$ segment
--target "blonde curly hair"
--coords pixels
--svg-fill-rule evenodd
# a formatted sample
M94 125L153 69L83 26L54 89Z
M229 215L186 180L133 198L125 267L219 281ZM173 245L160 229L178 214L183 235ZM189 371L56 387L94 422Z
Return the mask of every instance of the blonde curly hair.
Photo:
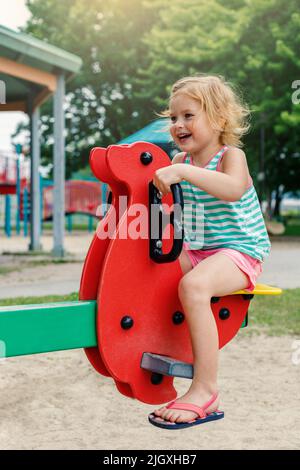
M169 101L180 93L183 93L196 100L201 104L203 110L207 113L208 119L213 128L220 131L220 140L222 145L226 145L242 147L241 137L248 132L250 126L248 120L250 113L248 106L244 103L238 93L231 84L225 81L224 77L217 75L212 75L200 74L200 75L184 77L177 81L172 87ZM170 111L168 109L159 115L166 117L170 117Z

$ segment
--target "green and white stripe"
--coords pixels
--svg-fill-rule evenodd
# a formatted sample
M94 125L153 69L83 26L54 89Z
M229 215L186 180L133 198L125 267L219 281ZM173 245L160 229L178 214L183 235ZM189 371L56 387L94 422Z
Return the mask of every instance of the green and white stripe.
M269 254L271 245L269 240L257 195L253 185L247 190L239 201L230 202L221 200L210 195L187 181L181 181L184 200L184 218L185 240L191 250L222 248L231 248L251 256L261 261ZM216 171L219 160L223 153L223 148L209 163L205 168L209 170ZM189 154L184 163L191 164Z

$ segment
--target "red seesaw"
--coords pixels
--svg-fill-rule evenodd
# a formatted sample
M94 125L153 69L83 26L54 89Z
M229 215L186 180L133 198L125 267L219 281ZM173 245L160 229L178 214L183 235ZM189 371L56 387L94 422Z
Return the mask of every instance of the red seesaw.
M78 302L72 302L0 308L0 339L5 345L6 356L10 356L83 347L91 364L102 375L113 378L119 392L126 396L151 404L163 403L176 398L176 391L173 385L174 376L191 378L193 373L192 364L193 360L190 338L182 307L178 298L177 289L182 273L178 259L182 245L182 220L177 218L174 208L176 204L182 205L182 194L179 185L173 185L172 192L165 197L163 205L152 182L154 171L170 164L169 157L158 147L149 143L140 142L130 145L116 145L106 148L95 148L91 151L90 164L94 174L101 181L109 184L112 191L112 204L99 223L84 264ZM218 331L220 348L230 341L245 322L250 302L254 295L276 295L281 293L281 289L258 284L253 292L241 291L223 297L210 299ZM153 226L153 206L160 221L158 233L151 237ZM148 208L148 225L146 231L141 219L146 216L142 212L144 207ZM130 236L131 229L140 236Z

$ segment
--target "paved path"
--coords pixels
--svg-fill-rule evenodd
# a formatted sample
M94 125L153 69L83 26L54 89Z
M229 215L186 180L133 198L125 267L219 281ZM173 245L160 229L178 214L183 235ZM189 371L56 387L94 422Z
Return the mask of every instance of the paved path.
M33 282L22 282L15 284L8 285L0 279L0 299L19 297L40 297L48 295L65 295L79 291L81 268L81 266L71 273L68 273L68 279L64 279L63 282L55 278L46 280L37 280Z
M83 232L74 232L65 236L65 247L71 262L67 263L57 264L51 263L51 258L49 254L51 251L53 242L51 234L44 234L41 241L46 255L36 256L24 256L19 254L28 251L29 238L17 237L8 238L0 235L0 250L5 254L0 255L0 299L6 298L28 296L61 295L78 292L83 264L87 252L93 237L93 233ZM6 274L1 274L1 267L11 267L15 270ZM46 261L50 261L49 265Z
M89 246L94 234L87 232L77 232L75 231L71 233L66 233L65 238L65 247L66 251L70 253L75 257L84 259ZM23 253L28 251L28 247L30 241L28 237L18 236L14 236L9 238L0 233L0 253ZM52 235L50 231L44 231L41 240L41 244L44 251L50 253L53 247L53 239Z
M272 249L270 255L263 265L263 272L259 279L259 282L266 283L276 286L282 287L283 289L300 287L300 243L288 242L290 243L280 242L272 242Z
M0 267L6 265L10 265L14 264L17 270L6 274L0 274L0 298L6 298L24 296L62 295L74 292L78 292L83 262L91 240L92 234L75 234L66 238L66 248L73 256L73 262L61 264L50 264L31 266L27 266L24 257L18 256L0 256ZM263 272L259 279L260 282L284 288L291 288L300 287L300 242L273 242L271 254L264 264ZM19 251L26 250L26 244L24 240L17 239ZM43 242L50 249L51 238L44 237ZM13 240L5 243L10 246L10 250L14 249Z

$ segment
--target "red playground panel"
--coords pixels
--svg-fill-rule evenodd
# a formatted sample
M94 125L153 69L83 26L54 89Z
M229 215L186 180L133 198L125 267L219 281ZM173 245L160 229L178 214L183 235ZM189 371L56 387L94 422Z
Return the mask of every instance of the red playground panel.
M81 180L69 180L65 182L65 214L81 213L96 216L98 207L101 205L102 199L102 191L100 182ZM53 215L53 186L48 186L43 188L43 220L51 219Z
M0 154L0 193L5 195L10 194L16 194L17 182L17 160L14 154L10 155L4 155ZM26 186L29 175L29 162L24 162L24 161L20 163L20 186L21 190Z
M81 180L69 180L65 182L65 214L71 214L80 213L94 216L101 218L102 191L100 182ZM43 186L43 212L42 216L43 220L51 220L53 217L53 185ZM23 194L21 194L20 209L22 221L24 217L23 208Z

